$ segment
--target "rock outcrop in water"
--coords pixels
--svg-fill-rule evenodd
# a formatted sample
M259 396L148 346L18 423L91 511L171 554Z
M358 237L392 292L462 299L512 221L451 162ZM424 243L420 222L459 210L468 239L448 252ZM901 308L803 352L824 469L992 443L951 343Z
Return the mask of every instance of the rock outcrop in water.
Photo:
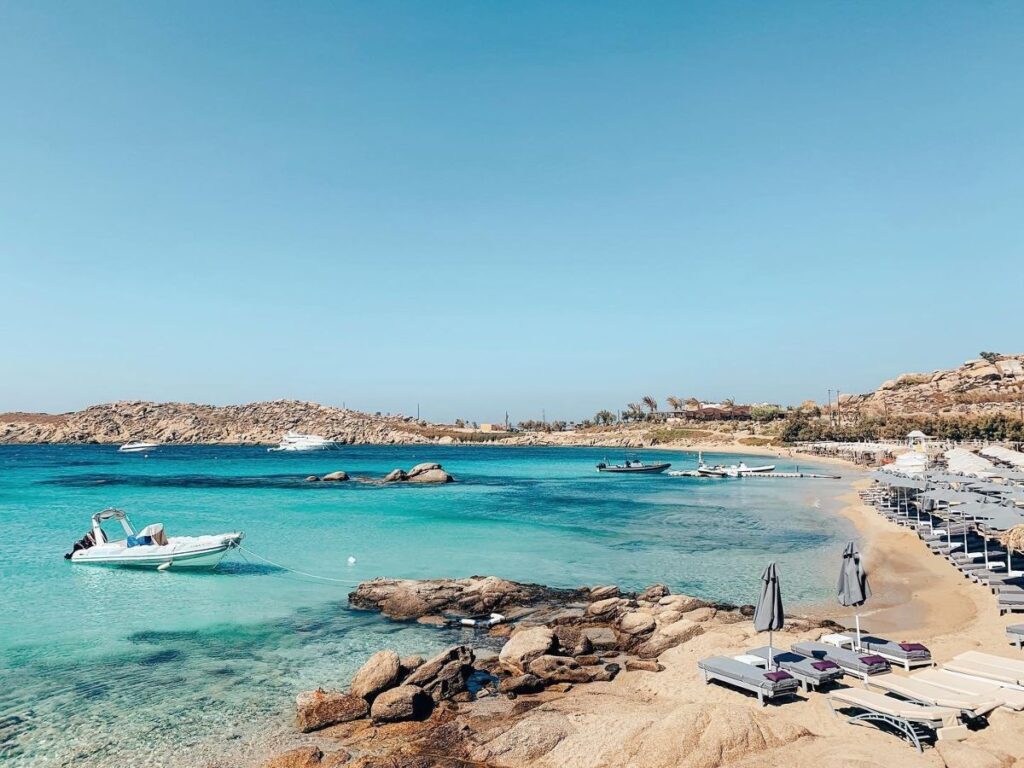
M378 610L391 619L413 619L450 614L468 616L498 612L514 615L514 612L546 606L559 606L584 599L588 591L556 589L536 584L525 584L494 577L473 576L465 579L447 579L425 580L379 578L359 584L356 590L348 595L351 607L367 610Z

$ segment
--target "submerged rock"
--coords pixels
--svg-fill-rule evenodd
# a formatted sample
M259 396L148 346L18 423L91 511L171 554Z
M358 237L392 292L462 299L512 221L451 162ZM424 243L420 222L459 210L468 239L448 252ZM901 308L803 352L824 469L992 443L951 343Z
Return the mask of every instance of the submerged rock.
M316 730L339 723L347 722L365 717L369 711L367 703L363 698L335 691L318 690L299 693L296 698L297 718L297 727L304 733Z
M322 477L321 480L326 482L333 481L338 482L347 481L349 478L348 474L344 471L339 470L327 474Z

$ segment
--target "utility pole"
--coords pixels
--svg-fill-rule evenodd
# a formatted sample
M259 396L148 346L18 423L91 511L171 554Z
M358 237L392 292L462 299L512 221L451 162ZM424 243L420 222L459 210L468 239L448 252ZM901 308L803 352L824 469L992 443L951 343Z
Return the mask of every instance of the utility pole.
M830 387L828 390L828 408L830 425L834 425L834 414L832 406L832 399L831 395L832 391Z
M542 422L546 427L546 413L545 409L542 409Z
M836 409L837 427L841 426L841 409L839 401L840 395L840 391L836 387Z

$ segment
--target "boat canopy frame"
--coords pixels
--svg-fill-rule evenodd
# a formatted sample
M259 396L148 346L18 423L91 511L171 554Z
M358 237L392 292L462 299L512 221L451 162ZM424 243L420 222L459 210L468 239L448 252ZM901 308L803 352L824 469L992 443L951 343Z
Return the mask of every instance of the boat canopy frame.
M108 508L96 513L92 517L92 527L94 539L97 544L103 543L109 541L102 529L102 522L110 520L115 520L119 521L124 531L126 536L135 536L136 533L126 513L122 510L114 508Z

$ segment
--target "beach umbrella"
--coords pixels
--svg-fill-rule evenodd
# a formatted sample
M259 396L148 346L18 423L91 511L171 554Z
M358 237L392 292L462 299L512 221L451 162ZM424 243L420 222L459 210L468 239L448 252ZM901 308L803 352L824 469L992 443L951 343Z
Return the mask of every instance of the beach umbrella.
M774 665L774 657L772 645L772 631L782 629L784 622L784 612L779 579L775 562L771 562L765 569L761 577L761 589L754 613L754 625L757 632L769 631L769 670Z
M837 587L838 601L845 607L859 607L872 595L866 572L863 567L860 554L854 542L850 542L844 550L842 564ZM860 648L861 636L858 610L855 615L856 623L857 648Z

